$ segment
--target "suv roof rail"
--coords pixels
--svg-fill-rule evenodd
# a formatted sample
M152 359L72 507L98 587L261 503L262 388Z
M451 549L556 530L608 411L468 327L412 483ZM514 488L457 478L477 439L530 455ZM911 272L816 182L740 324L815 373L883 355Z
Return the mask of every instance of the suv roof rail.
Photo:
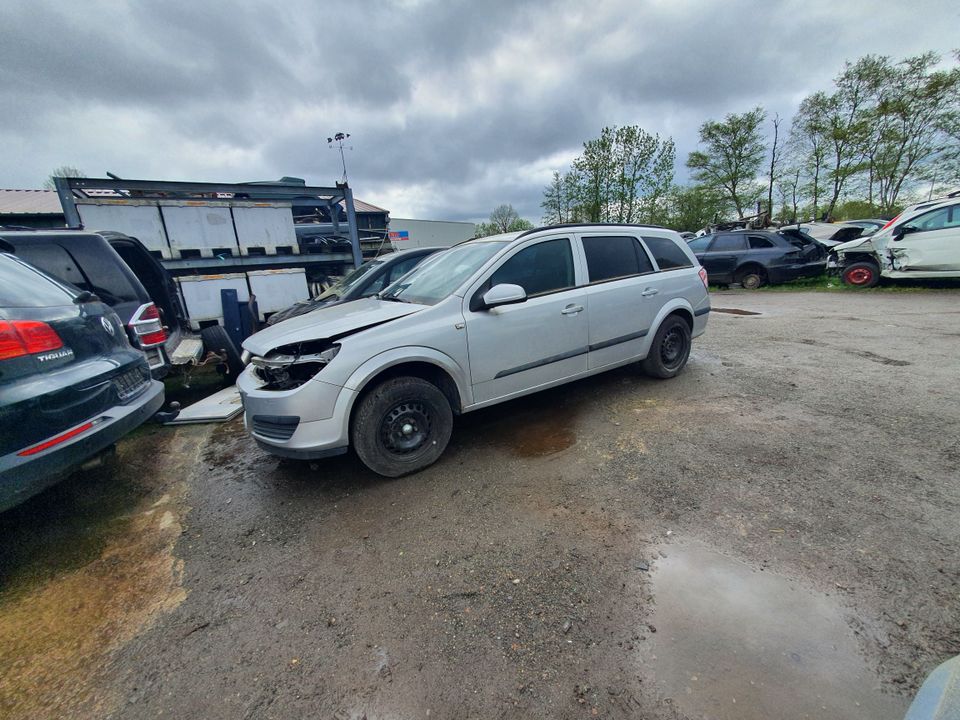
M605 227L639 227L653 229L670 229L660 225L644 223L620 223L598 222L582 222L580 223L562 223L543 226L522 232L517 238L518 239L539 231L557 229L600 226Z

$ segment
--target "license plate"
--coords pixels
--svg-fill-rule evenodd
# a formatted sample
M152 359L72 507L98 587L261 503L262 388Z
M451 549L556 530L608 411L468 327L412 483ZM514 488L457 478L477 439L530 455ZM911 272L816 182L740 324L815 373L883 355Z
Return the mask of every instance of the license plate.
M114 385L121 401L131 398L140 392L146 387L148 380L144 372L137 367L118 376L114 380Z

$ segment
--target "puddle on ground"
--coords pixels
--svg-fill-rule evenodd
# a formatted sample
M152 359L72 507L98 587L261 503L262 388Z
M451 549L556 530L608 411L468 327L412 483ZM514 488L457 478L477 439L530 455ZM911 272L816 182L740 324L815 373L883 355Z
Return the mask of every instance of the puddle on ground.
M579 404L568 397L570 390L556 389L520 399L466 416L461 428L473 427L472 435L478 432L495 445L509 448L511 454L522 457L540 457L554 454L569 448L577 442L576 426L579 413Z
M114 465L74 476L0 516L4 544L0 551L0 717L44 718L107 715L113 699L96 685L110 652L148 624L157 613L174 608L185 596L179 584L181 569L171 550L180 534L178 501L182 488L175 480L186 474L196 459L204 431L191 428L172 432L148 426L123 439Z
M712 312L716 312L741 316L752 316L761 315L760 312L751 311L735 308L712 308Z
M806 590L791 581L767 572L755 571L746 565L706 549L666 546L652 576L655 601L650 667L659 686L687 716L717 720L797 720L811 718L881 720L902 718L909 701L880 692L878 678L859 654L855 637L844 621L833 598Z

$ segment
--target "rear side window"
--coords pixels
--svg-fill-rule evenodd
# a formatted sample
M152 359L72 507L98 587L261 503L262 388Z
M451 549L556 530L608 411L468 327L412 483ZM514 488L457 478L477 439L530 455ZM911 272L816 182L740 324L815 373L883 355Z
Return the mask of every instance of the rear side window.
M584 237L582 241L586 257L590 282L596 282L654 271L652 264L636 238L628 236L609 236L607 237Z
M491 287L503 283L520 285L529 296L555 291L571 287L575 284L572 250L568 239L559 239L542 242L526 248L515 254L496 270L490 279Z
M672 239L653 236L644 236L643 240L661 271L671 269L692 267L692 263L684 251Z
M754 236L752 235L748 237L748 241L750 249L767 249L775 247L774 243L768 238L760 236Z
M85 278L84 283L75 283L80 288L94 293L104 302L111 305L123 302L139 301L141 297L128 276L121 269L126 267L117 253L104 241L103 247L78 243L70 248L70 253L76 260Z
M17 256L56 278L74 285L83 289L89 289L83 287L86 282L73 259L66 250L58 245L50 244L37 245L32 244L18 246L16 252Z
M746 237L742 234L725 234L717 236L710 249L711 252L737 251L745 249L746 245Z
M70 305L74 297L64 288L34 268L8 255L0 254L0 307L14 308L47 307Z

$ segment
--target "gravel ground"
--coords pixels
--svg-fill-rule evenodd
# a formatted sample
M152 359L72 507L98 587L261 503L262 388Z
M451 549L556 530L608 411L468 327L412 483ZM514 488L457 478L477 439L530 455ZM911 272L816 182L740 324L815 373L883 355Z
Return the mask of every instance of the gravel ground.
M23 633L31 626L30 600L136 537L179 530L174 540L152 543L150 568L166 568L169 583L148 583L132 600L105 604L99 616L111 629L79 669L65 661L53 621L51 647L41 651L24 644L15 627L0 634L0 704L11 716L57 717L68 707L76 717L333 718L463 718L694 717L680 696L657 676L657 567L673 546L706 548L834 603L870 676L864 680L900 713L926 672L960 650L960 404L957 391L960 293L753 293L715 292L713 314L685 372L673 381L653 381L628 368L458 418L449 450L436 465L412 477L389 481L372 475L350 456L309 464L277 459L255 448L237 422L215 428L151 429L128 444L156 457L192 449L188 462L142 465L120 462L130 507L112 505L76 527L80 535L110 540L68 564L54 562L65 507L91 512L90 496L109 482L74 479L1 518L8 544L1 557L0 613L17 606ZM58 692L32 703L29 685L10 678L28 675L33 663L62 673ZM60 606L63 625L98 580L92 578ZM143 558L120 555L115 572L136 576Z

